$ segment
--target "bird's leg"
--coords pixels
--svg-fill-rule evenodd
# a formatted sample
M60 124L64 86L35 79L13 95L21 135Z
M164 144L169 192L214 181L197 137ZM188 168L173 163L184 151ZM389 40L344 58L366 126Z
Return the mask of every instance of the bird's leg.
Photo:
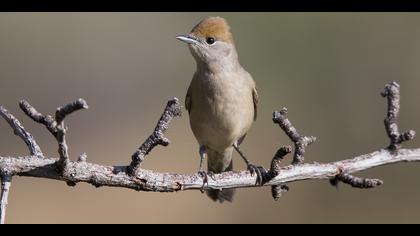
M204 169L204 161L207 157L207 150L205 146L203 145L199 147L200 161L200 165L198 174L203 178L203 184L200 190L203 194L204 192L204 188L207 183L208 186L208 177L207 173Z
M256 185L263 185L264 183L264 178L263 174L267 173L266 172L266 171L263 167L259 166L256 166L249 161L245 156L242 151L241 151L237 142L236 141L233 145L233 146L238 153L245 162L247 166L247 168L251 173L252 177L255 174L257 174Z

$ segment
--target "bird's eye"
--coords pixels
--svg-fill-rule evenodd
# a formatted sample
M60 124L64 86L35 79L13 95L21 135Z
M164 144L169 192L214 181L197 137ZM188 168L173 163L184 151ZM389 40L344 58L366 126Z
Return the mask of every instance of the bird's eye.
M211 45L215 43L215 39L213 37L210 37L206 38L206 40L207 44Z

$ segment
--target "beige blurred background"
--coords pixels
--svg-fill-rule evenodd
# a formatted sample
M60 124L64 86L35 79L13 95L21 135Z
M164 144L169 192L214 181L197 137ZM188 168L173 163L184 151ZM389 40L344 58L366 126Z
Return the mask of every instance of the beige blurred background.
M44 128L28 119L18 108L19 99L25 98L42 112L51 114L56 107L80 97L88 101L90 109L73 115L67 119L70 154L73 159L83 152L87 153L90 162L111 165L124 165L129 163L131 154L151 132L168 99L178 97L182 102L195 67L194 62L186 46L175 39L175 35L188 32L202 18L209 15L218 15L226 18L230 24L236 41L241 63L256 79L261 99L259 116L242 147L253 162L267 166L278 146L291 143L280 129L270 121L273 110L285 106L289 108L289 118L303 134L318 136L318 142L307 150L306 161L326 162L343 159L376 150L389 144L383 126L386 102L379 94L387 81L396 80L402 85L402 109L400 121L401 129L420 129L419 89L420 83L420 14L412 13L0 13L0 102L16 115L32 133L48 156L57 156L55 141ZM359 175L382 178L386 184L374 190L360 190L341 185L338 191L325 181L304 181L290 184L291 190L278 203L272 200L269 188L239 189L233 204L215 204L198 191L171 193L151 193L106 187L97 189L87 184L80 183L74 188L67 187L65 183L51 180L14 177L7 217L7 223L398 223L420 223L420 166L414 163L381 167L364 172ZM173 143L167 148L157 147L143 164L145 168L168 172L192 173L197 171L199 161L197 144L189 128L188 115L173 121L167 135ZM4 121L0 120L0 155L27 155L26 147L11 131ZM235 153L235 168L246 168ZM405 147L419 147L420 143L417 139Z

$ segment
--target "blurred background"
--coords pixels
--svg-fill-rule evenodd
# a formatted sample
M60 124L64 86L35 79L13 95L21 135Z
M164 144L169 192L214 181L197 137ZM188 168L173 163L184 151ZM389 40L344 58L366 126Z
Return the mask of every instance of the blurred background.
M253 162L268 167L274 153L280 145L290 144L288 138L271 120L273 110L286 106L289 110L289 118L302 134L318 136L318 141L307 149L306 162L329 162L371 152L388 145L389 141L382 123L386 112L386 100L379 95L386 83L395 80L400 83L402 90L400 128L420 130L419 88L420 84L420 14L412 13L0 13L0 103L16 115L35 137L46 155L56 158L57 143L44 127L31 121L18 108L19 99L25 98L41 112L52 114L58 106L81 97L88 101L90 110L75 113L66 119L69 130L67 137L72 160L85 151L88 155L88 161L106 165L127 165L130 161L130 156L152 131L167 101L177 96L182 102L195 68L195 63L186 45L175 39L176 35L189 32L193 26L206 16L215 15L225 17L231 26L241 63L254 77L258 85L260 97L259 116L241 147ZM117 188L96 188L82 182L72 189L64 183L51 180L17 177L13 179L6 222L11 223L420 223L420 166L414 163L378 167L357 175L384 179L385 185L372 190L361 190L342 185L337 189L330 186L327 181L306 181L289 184L291 191L277 202L272 200L269 188L238 189L234 203L221 204L214 203L198 191L171 193L149 193ZM167 135L173 143L166 148L158 147L148 157L142 167L165 172L193 173L197 171L199 163L198 146L189 127L188 115L173 121ZM27 148L4 121L0 119L0 155L27 155ZM235 153L235 169L245 169L245 165ZM420 147L419 138L404 147Z

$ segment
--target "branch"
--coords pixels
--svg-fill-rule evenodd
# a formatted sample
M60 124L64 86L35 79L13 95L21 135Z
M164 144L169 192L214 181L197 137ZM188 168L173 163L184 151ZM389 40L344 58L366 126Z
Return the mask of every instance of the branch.
M18 119L13 116L10 112L2 106L0 106L0 116L2 116L11 127L14 131L14 134L20 137L26 144L29 150L30 154L38 157L39 158L43 158L43 154L39 146L31 134L25 130L25 129ZM12 176L6 173L3 175L1 175L1 181L0 204L0 224L4 224L5 220L7 204L8 204L8 196L11 186Z
M273 114L273 122L279 125L280 127L286 134L294 144L295 150L293 158L292 165L297 165L302 164L304 160L304 156L306 147L310 145L316 141L316 137L310 136L311 137L300 135L297 130L286 116L287 112L287 108L283 107L280 111L275 111ZM278 169L281 161L287 154L291 152L291 147L283 147L278 150L272 161L271 168L268 175L268 179L270 180L279 173ZM289 186L282 184L276 186L272 186L272 194L273 198L277 201L282 195L290 190Z
M169 124L175 116L181 116L182 113L181 108L182 108L177 98L172 98L174 99L169 100L166 107L157 124L153 132L132 156L132 161L130 165L129 170L130 174L135 175L139 169L141 164L144 160L146 155L148 155L152 150L152 149L158 145L167 146L171 143L164 135L169 126Z
M57 163L57 168L64 176L69 160L68 147L66 141L65 136L67 129L64 124L64 120L66 116L78 110L84 109L88 109L88 106L85 100L79 99L64 106L57 108L56 113L55 119L48 115L43 115L37 111L34 107L24 100L20 101L20 107L24 112L28 116L36 122L45 125L50 132L56 139L59 147L58 152L60 157Z
M8 202L8 196L10 189L12 177L8 175L2 175L1 180L1 191L0 210L0 224L4 224L5 222L6 210Z
M282 161L287 154L291 153L292 149L290 146L284 146L279 149L274 156L271 163L271 167L267 174L269 179L271 180L280 174L281 170L281 165L280 165ZM284 184L279 184L281 185L273 185L271 189L272 189L272 195L275 201L278 201L283 194L289 191L289 187L288 186Z
M402 143L410 140L414 139L416 133L412 130L407 131L401 134L398 127L397 121L399 116L400 106L400 86L394 81L385 86L385 90L381 94L382 96L387 98L388 102L388 107L387 116L384 121L385 127L386 127L386 131L391 141L391 142L388 148L391 150L396 150L400 148Z
M371 188L379 186L383 184L383 181L379 179L360 178L360 177L353 176L347 173L343 173L338 175L334 178L330 179L330 183L334 186L337 186L339 182L340 181L347 184L351 185L352 187L359 188Z
M127 166L104 166L96 164L88 163L86 154L82 154L77 161L70 161L68 154L68 150L65 138L66 129L64 125L65 117L75 111L88 108L86 102L81 99L57 109L55 118L40 113L26 101L21 101L20 106L25 113L35 121L44 125L56 138L59 144L59 158L35 158L43 154L31 135L25 131L22 125L9 112L0 106L0 112L20 137L24 139L31 152L31 156L19 157L0 156L0 174L3 184L1 211L3 214L7 200L7 194L11 177L16 175L52 179L66 182L72 186L79 182L86 182L98 187L104 186L128 188L140 191L172 192L186 190L203 190L203 181L201 174L189 174L161 173L141 168L141 163L156 145L168 146L169 141L164 134L173 118L181 115L181 107L179 101L175 98L169 101L153 132L132 156L132 162ZM286 117L286 108L273 113L273 122L279 125L294 144L294 157L291 165L281 167L281 163L287 154L292 153L292 147L284 146L277 151L272 160L271 167L264 175L263 186L272 186L271 190L274 199L278 200L281 194L290 190L286 183L311 179L327 179L334 185L342 182L358 188L371 188L382 184L382 180L361 178L350 174L379 166L403 162L420 162L420 149L401 149L402 143L414 138L415 132L411 130L401 134L398 130L397 120L399 111L400 92L398 83L392 82L386 86L382 96L388 97L388 110L385 124L387 133L391 140L391 144L387 148L346 160L323 164L317 163L307 164L303 162L306 147L314 142L316 138L301 135ZM249 171L231 171L212 175L204 189L217 189L259 187L255 185L257 176L252 175Z
M13 175L52 179L63 181L80 182L84 182L89 183L96 187L106 186L127 188L142 191L171 192L185 190L200 190L202 187L202 177L198 174L189 174L161 173L150 170L140 169L134 177L129 174L127 170L128 166L105 166L84 162L76 162L70 161L68 167L69 174L65 176L60 175L55 168L55 163L58 159L49 158L41 159L30 156L25 157L0 157L0 175L8 174ZM404 162L420 162L420 149L401 149L395 152L391 152L387 149L383 149L375 152L350 159L329 163L320 164L320 163L311 164L293 165L282 167L278 175L268 182L263 186L274 186L292 182L313 179L329 179L333 178L340 172L352 173L361 171L380 166ZM210 178L204 188L209 189L241 188L260 187L255 185L256 175L251 175L249 171L230 171L219 174L215 174Z
M2 116L8 123L12 128L14 130L14 134L18 136L25 142L28 147L30 154L35 156L42 157L43 157L43 153L42 153L41 149L31 134L25 130L25 129L18 119L16 118L10 113L2 106L0 106L0 116Z
M287 108L283 108L279 111L275 111L273 114L273 122L279 125L281 128L294 143L295 145L295 151L292 164L297 165L303 162L304 158L305 148L316 141L316 137L310 136L311 137L305 136L303 136L298 133L296 129L287 118L286 116L287 112Z

